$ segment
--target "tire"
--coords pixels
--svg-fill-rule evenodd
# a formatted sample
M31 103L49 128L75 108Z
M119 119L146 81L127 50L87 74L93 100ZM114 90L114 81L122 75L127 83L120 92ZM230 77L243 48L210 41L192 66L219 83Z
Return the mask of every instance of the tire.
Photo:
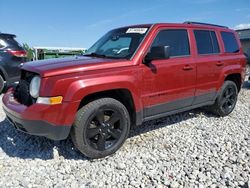
M223 117L229 115L234 109L237 102L238 92L237 86L236 86L235 82L231 81L225 81L219 93L215 102L210 108L212 112L216 115Z
M3 77L0 75L0 93L1 95L5 87L5 85Z
M116 100L111 98L102 98L91 102L82 107L77 113L71 132L71 137L73 142L75 146L79 151L85 155L90 158L101 158L110 155L114 153L122 146L126 139L128 135L130 128L130 119L129 114L126 108L123 104Z

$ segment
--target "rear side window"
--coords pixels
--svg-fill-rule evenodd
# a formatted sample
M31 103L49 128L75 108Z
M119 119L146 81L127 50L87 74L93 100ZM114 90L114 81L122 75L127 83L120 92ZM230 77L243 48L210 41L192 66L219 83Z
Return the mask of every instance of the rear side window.
M173 29L174 30L164 30L160 31L154 40L152 47L161 46L169 46L170 48L170 55L171 57L178 56L185 56L190 55L190 52L189 43L187 30L181 29L177 30Z
M195 30L194 32L197 46L198 52L198 54L210 54L219 53L220 51L217 38L215 33L214 31L200 30Z
M221 32L221 34L223 41L225 49L225 52L230 53L235 53L239 52L239 47L236 39L234 34L230 32Z

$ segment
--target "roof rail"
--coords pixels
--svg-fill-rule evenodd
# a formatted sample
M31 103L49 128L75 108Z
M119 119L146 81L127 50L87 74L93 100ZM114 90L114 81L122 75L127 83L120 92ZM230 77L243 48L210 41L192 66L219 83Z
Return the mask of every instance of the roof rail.
M227 28L229 27L219 25L206 23L198 22L188 21L183 22L186 24L193 24L202 25L213 26L218 27Z

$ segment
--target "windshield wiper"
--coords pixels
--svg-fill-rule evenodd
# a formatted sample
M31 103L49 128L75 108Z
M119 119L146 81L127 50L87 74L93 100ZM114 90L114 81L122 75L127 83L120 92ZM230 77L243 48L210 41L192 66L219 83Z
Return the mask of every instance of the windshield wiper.
M89 54L84 54L84 56L97 57L104 58L108 57L107 56L103 54L91 53Z
M103 54L91 53L89 54L83 54L83 56L95 57L102 58L117 59L124 59L124 57L119 57L107 56ZM126 57L125 59L127 59Z

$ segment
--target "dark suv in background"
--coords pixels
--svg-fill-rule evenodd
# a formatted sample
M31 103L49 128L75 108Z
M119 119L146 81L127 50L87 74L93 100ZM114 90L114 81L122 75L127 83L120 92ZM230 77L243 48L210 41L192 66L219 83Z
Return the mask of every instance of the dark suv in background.
M19 80L20 74L20 65L26 61L26 52L22 47L15 39L16 36L12 34L0 33L0 92L1 94L5 86L9 85Z

